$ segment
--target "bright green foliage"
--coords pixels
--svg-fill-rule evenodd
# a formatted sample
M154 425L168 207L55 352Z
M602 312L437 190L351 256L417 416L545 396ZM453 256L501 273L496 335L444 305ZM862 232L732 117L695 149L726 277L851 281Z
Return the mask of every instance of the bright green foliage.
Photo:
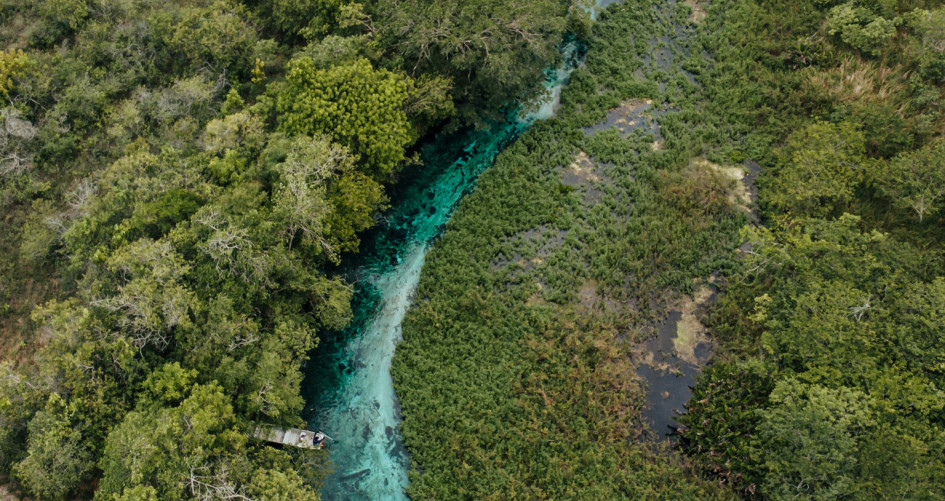
M233 410L219 385L195 385L187 398L179 406L166 408L143 407L127 414L121 423L109 434L101 464L103 477L96 496L102 499L138 486L149 485L155 488L160 499L182 499L184 487L194 475L203 475L202 469L208 468L208 460L222 450L234 450L247 439L242 433L232 428L235 423Z
M15 466L13 471L15 476L40 497L53 501L68 499L67 495L74 490L92 469L90 449L81 441L81 433L67 417L71 410L58 394L52 394L44 409L36 414L29 422L29 437L26 457Z
M783 158L781 167L769 174L771 189L766 198L769 203L780 211L790 213L796 217L821 216L834 213L846 207L852 199L854 190L862 180L866 168L865 139L854 123L845 122L840 124L815 123L791 135L782 152Z
M871 55L878 55L888 47L890 41L896 33L896 22L873 14L868 8L858 6L858 2L851 1L832 8L827 18L827 30L830 35L837 35L845 43L858 50Z
M274 470L259 470L254 475L249 485L249 491L258 501L318 501L318 497L309 486L305 485L300 477L292 471L286 472Z
M204 148L209 152L216 154L227 152L240 148L258 148L264 140L263 124L259 117L244 111L239 111L221 118L207 122Z
M113 494L111 499L115 501L158 501L158 495L156 490L150 486L137 486L126 488L121 495Z
M386 207L387 197L383 194L382 186L364 174L357 172L350 172L337 179L332 185L328 193L328 199L332 208L325 222L328 232L331 237L330 245L342 252L350 252L357 251L360 241L357 234L371 227L374 223L373 215Z
M187 397L198 373L195 369L183 369L178 362L172 362L151 373L141 387L145 393L139 402L145 407L155 405L177 405Z
M325 70L317 69L310 57L303 57L292 62L287 77L288 85L279 97L278 106L281 128L291 134L328 134L332 140L348 147L364 161L373 175L383 178L389 176L403 159L405 148L412 139L412 131L404 110L407 93L406 77L384 70L375 70L367 59L361 59Z
M915 212L921 223L926 215L934 215L940 212L943 199L945 195L945 141L937 140L921 149L900 155L887 164L878 167L874 177L874 182L881 193L890 199L895 207Z
M787 380L778 383L769 397L771 406L762 413L759 429L759 442L765 458L765 465L768 471L764 484L765 492L775 499L835 500L850 496L855 492L856 454L855 435L869 424L869 399L861 392L847 388L830 389L817 385L807 385L794 380Z
M21 50L2 50L0 53L0 97L7 98L14 87L14 80L20 78L24 70L31 66L31 61L25 53Z

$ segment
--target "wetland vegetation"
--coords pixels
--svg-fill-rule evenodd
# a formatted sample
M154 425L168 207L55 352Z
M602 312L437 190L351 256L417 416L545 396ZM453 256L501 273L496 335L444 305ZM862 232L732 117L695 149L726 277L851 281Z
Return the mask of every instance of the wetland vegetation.
M945 497L945 267L942 250L945 215L945 5L939 0L623 0L592 17L588 1L251 0L0 0L0 252L0 482L24 496L42 500L307 499L356 497L343 486L320 491L333 466L325 452L272 448L247 437L252 422L304 426L322 384L340 384L347 366L321 350L365 319L382 285L348 270L375 257L420 276L415 294L397 297L407 311L391 372L400 405L373 410L402 424L403 451L394 428L373 430L388 457L409 464L407 495L412 499L940 499ZM556 117L519 128L511 120L542 99L547 78L561 65L561 41L577 39L587 56L554 100ZM445 204L422 183L475 156ZM382 248L407 241L414 230L424 234L420 247Z

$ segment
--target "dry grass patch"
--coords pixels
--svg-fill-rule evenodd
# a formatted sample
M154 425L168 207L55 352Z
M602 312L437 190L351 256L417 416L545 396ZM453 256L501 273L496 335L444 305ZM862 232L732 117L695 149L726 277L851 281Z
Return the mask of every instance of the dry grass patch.
M569 185L584 184L591 181L600 183L601 179L596 172L597 167L595 163L585 151L579 151L574 160L566 170L565 183Z
M866 61L851 55L845 55L838 67L810 72L806 83L815 91L838 103L852 103L857 102L883 104L891 102L907 102L909 89L907 79L908 74L901 66L889 67Z
M700 361L695 352L697 347L702 344L711 342L707 330L697 317L700 310L706 306L713 296L713 290L707 286L702 286L696 290L692 296L685 296L680 302L678 308L682 315L677 325L676 336L673 341L674 353L679 359L694 365L700 365L705 361Z
M684 4L691 8L690 18L689 16L690 21L698 23L705 19L707 14L705 9L698 0L685 0Z
M29 501L24 498L22 499L16 495L12 492L5 486L0 485L0 501Z
M735 182L735 188L729 192L728 199L730 203L750 213L752 201L750 190L746 180L746 172L741 166L720 165L709 161L703 158L693 159L691 163L694 167L708 170L720 174L726 178Z

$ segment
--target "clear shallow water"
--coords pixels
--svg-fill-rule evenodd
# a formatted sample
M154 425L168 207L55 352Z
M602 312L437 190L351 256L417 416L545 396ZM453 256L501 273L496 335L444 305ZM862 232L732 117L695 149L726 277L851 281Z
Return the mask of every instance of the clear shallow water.
M303 389L308 404L306 415L311 429L323 431L333 438L330 451L334 472L326 481L321 496L327 500L406 500L409 460L400 435L400 410L389 369L396 345L401 339L401 324L417 285L427 249L440 233L460 199L472 190L479 175L494 163L495 157L535 121L551 117L557 108L561 91L571 72L583 59L583 46L573 41L563 47L564 62L561 68L549 71L545 85L548 93L535 110L508 123L485 131L466 131L455 135L438 137L422 149L423 168L407 176L392 196L394 206L385 214L383 223L366 237L356 264L349 272L349 279L356 284L353 321L345 330L324 335L310 363Z
M538 110L520 119L488 131L467 131L457 135L438 138L422 150L423 168L403 183L402 192L394 195L395 206L385 214L385 221L366 241L357 267L351 271L349 279L355 281L354 321L343 331L327 335L313 357L305 386L309 422L312 429L321 429L333 438L330 454L335 471L327 480L321 496L327 500L404 500L409 461L399 433L400 414L390 372L394 349L401 336L400 326L417 285L427 249L446 223L459 200L474 187L477 176L494 163L496 156L535 121L552 116L569 71L580 61L577 43L566 51L566 68L549 74L549 94Z
M330 453L335 471L326 483L321 495L327 500L406 500L408 459L399 434L400 414L390 372L394 349L401 336L400 325L416 288L427 248L448 220L454 206L473 186L478 175L491 165L496 155L529 126L527 122L516 122L490 132L473 132L436 141L423 150L424 170L409 181L409 185L396 199L396 205L386 215L386 222L373 236L351 277L357 285L354 320L345 331L327 336L310 363L311 369L306 385L311 427L324 431L334 439Z

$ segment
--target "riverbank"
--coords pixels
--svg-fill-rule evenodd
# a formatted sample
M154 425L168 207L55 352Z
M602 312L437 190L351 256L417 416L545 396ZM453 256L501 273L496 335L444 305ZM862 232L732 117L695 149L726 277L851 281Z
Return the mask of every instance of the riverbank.
M739 230L749 221L734 182L713 164L729 167L730 159L706 142L721 142L713 117L700 112L704 101L699 78L709 62L696 36L700 17L682 3L639 0L610 7L594 26L585 67L573 72L571 85L563 91L557 118L534 126L498 158L495 166L482 176L477 191L464 200L427 258L413 308L408 313L392 371L404 416L403 435L412 457L411 499L498 499L514 497L570 499L665 498L711 499L728 495L693 476L676 456L639 439L653 427L644 417L646 386L636 372L643 360L636 350L676 303L715 273L731 268Z
M536 121L550 118L558 107L560 92L567 85L570 72L583 61L583 44L569 36L562 45L563 63L543 82L548 93L534 106L535 111L523 110L519 116L485 130L469 129L452 134L438 134L421 148L422 169L409 176L385 214L383 224L373 231L363 253L349 265L348 279L358 286L352 305L353 319L343 331L326 336L325 342L315 354L306 383L309 421L314 429L321 429L342 438L332 444L331 455L334 472L326 480L321 493L327 499L385 501L404 500L409 462L400 434L400 405L394 391L390 368L396 345L401 340L401 323L412 301L429 246L442 232L458 202L475 188L479 175L493 165L496 157Z

